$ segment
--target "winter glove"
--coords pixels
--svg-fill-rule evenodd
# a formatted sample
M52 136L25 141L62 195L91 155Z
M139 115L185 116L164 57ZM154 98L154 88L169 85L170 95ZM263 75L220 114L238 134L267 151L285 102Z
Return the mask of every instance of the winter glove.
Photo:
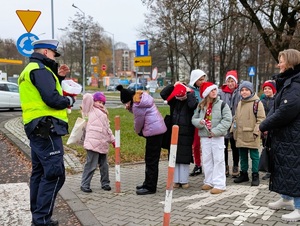
M115 147L115 142L116 141L112 142L112 145L114 149Z
M69 99L69 103L68 107L73 107L73 105L75 102L75 97L73 96L65 96Z

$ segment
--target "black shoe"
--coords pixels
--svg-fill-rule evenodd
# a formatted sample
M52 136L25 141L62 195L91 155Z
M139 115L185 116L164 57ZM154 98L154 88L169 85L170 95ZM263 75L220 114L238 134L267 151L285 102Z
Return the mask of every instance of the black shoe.
M140 195L155 194L156 192L155 191L151 191L145 188L140 189L136 190L136 194L139 195Z
M235 180L234 178L234 183L240 183L249 181L248 173L246 172L241 171L239 177L238 176Z
M50 223L46 225L49 226L58 226L59 224L58 220L50 219ZM38 225L32 222L31 225L32 226L38 226Z
M110 185L105 185L101 187L103 188L102 189L106 191L110 191L111 189Z
M251 186L258 186L260 183L259 178L259 174L257 173L252 173L252 179Z
M202 167L200 166L195 165L194 169L192 171L189 175L191 176L195 176L201 174L202 174Z
M138 190L144 188L144 184L142 185L137 185L136 188Z
M92 192L92 189L88 188L85 188L81 186L80 188L83 192L90 193Z

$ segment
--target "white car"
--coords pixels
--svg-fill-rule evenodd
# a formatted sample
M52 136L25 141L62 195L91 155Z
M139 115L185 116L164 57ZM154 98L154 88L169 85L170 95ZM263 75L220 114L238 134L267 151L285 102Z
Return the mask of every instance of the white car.
M0 81L0 108L4 109L6 108L12 110L15 108L21 108L19 91L19 87L17 84L9 82L4 81Z

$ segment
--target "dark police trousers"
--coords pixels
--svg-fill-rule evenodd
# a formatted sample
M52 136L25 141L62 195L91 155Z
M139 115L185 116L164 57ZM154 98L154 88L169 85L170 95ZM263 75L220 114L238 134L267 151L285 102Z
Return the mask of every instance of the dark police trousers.
M33 133L29 136L31 149L32 168L32 172L30 180L30 207L32 215L32 220L35 225L45 225L49 224L52 215L56 197L58 192L64 184L65 178L65 170L63 157L64 153L62 140L61 136L51 133L49 134L48 138L43 138L40 136Z

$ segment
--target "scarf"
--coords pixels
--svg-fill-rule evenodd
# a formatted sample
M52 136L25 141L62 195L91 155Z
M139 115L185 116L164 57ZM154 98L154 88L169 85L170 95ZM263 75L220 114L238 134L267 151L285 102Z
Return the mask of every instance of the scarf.
M236 89L231 90L226 84L221 87L223 88L221 88L224 93L228 93L232 94L235 90Z
M106 108L103 104L104 103L98 102L94 102L94 105L93 106L98 109L100 110L108 116L108 114L109 114L107 109Z

